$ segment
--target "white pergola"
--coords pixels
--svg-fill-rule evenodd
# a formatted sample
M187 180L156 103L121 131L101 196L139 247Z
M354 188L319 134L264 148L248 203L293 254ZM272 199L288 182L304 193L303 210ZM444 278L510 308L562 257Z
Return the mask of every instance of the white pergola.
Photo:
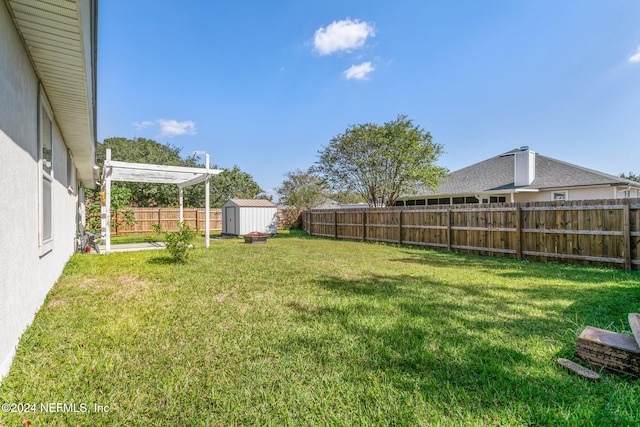
M111 160L111 149L107 149L105 162L102 173L102 190L105 194L105 203L101 217L102 236L105 240L106 254L110 253L110 223L111 217L110 213L111 203L111 182L132 182L153 183L176 184L179 189L179 221L183 222L183 188L205 182L205 247L209 249L210 233L210 177L219 174L223 170L209 169L209 155L207 154L205 160L205 168L170 166L115 161Z

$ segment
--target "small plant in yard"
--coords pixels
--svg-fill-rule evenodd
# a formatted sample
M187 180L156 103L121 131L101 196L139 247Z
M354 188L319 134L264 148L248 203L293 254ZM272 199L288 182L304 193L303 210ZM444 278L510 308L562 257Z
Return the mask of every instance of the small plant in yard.
M152 225L152 232L157 235L161 233L161 224L159 223L155 223L153 224Z
M195 233L183 222L178 223L179 230L176 232L167 232L165 238L166 248L174 258L175 262L185 263L188 257L189 250L193 248L191 242L195 236Z

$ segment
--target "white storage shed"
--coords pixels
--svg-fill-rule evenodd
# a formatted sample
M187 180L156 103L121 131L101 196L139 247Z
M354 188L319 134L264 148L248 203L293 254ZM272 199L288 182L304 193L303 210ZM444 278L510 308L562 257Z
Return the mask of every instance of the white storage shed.
M222 233L229 235L244 235L255 231L272 235L276 234L277 230L277 205L270 201L261 199L231 199L222 206Z

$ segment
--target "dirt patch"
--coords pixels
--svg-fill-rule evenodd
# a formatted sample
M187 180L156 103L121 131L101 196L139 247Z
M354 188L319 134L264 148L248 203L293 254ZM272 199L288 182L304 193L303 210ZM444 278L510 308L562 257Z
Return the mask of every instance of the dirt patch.
M113 279L113 286L114 296L118 298L129 299L148 294L151 290L151 283L132 275L121 275Z
M98 293L104 293L111 294L111 296L120 299L129 299L137 297L143 294L147 294L151 289L151 283L141 279L134 275L119 275L119 276L95 278L85 278L81 280L77 280L73 285L77 289L90 291Z
M68 303L68 301L66 298L58 297L51 297L47 302L46 307L49 308L54 308Z

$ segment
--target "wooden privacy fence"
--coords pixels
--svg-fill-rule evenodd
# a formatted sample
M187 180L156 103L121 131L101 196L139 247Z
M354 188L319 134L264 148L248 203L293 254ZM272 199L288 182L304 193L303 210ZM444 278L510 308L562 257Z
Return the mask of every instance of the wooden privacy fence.
M303 227L310 235L367 241L389 242L402 244L423 246L447 250L544 262L549 260L575 264L587 264L631 269L640 267L640 199L621 199L560 202L541 202L521 203L448 205L358 209L322 210L308 210L303 213Z
M147 233L153 232L153 224L159 224L162 232L179 230L177 226L179 219L179 208L128 208L134 211L135 224L130 226L122 225L118 227L118 234ZM206 213L204 208L183 208L184 223L192 229L198 231L205 231L205 217ZM221 232L222 228L222 209L210 209L210 228L211 232ZM112 226L112 233L116 229Z
M179 208L166 208L162 207L146 208L130 207L134 214L135 224L130 226L122 225L118 227L118 235L138 233L150 233L154 231L152 227L155 224L160 224L160 229L162 232L179 230L177 226L179 219ZM191 228L197 231L205 231L205 208L183 208L183 214L185 223ZM287 209L277 211L278 218L277 229L283 229L289 227L301 215L301 211L294 209ZM210 228L211 232L222 232L222 209L210 209ZM112 227L112 233L116 234L115 227Z

